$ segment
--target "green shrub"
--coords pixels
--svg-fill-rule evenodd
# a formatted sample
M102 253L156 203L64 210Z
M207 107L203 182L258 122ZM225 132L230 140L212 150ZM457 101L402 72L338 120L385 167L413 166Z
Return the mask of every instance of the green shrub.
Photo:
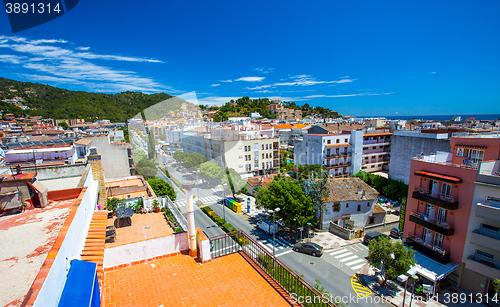
M249 244L249 240L245 237L240 237L237 239L239 244L242 246Z
M183 231L181 227L176 227L174 231L175 233L182 232Z

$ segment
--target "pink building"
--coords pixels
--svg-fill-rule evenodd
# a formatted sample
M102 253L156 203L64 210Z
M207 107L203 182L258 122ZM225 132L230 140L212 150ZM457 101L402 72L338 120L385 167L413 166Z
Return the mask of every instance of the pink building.
M450 140L452 153L444 152L438 152L433 155L419 157L412 160L411 165L408 200L405 217L404 232L406 243L424 255L443 264L451 261L456 266L449 266L449 280L459 285L461 269L465 265L462 261L473 199L478 168L481 161L498 160L500 149L500 138L483 136L473 137L455 137ZM436 276L435 283L440 280ZM456 270L457 265L461 268Z

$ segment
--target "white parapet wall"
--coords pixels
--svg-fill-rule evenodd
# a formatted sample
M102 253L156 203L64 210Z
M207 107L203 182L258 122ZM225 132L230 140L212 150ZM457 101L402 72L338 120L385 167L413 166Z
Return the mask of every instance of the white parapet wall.
M103 267L107 268L161 256L165 255L189 250L188 241L188 235L186 231L181 233L173 234L167 236L120 246L105 249L104 256Z

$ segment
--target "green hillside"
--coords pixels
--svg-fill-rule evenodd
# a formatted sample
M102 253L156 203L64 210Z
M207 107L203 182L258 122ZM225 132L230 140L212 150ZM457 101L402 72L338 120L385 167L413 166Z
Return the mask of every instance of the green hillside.
M13 113L16 115L39 115L50 118L59 119L65 119L82 118L90 121L94 121L100 119L107 119L113 122L123 122L139 113L143 110L161 101L171 98L172 96L164 93L152 94L145 94L138 92L124 92L117 94L109 94L67 90L37 83L23 82L8 79L0 77L0 100L12 98L18 96L23 98L22 104L37 110L30 110L24 111L10 104L4 102L0 102L0 109L7 113ZM14 90L17 92L10 92Z

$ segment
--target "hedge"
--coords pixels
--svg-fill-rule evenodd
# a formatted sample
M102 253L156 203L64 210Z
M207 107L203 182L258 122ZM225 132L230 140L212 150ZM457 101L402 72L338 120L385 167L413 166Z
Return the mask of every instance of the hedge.
M209 217L225 231L229 233L237 230L234 226L227 222L217 214L208 206L205 206L201 208Z

